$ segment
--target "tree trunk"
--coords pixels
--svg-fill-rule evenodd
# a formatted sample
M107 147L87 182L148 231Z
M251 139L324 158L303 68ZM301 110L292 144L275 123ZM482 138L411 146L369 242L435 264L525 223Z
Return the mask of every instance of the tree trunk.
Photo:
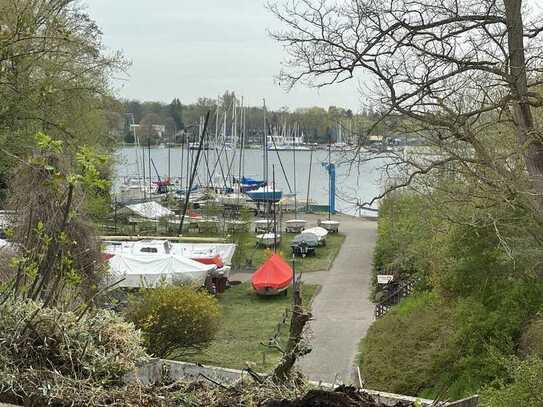
M523 38L524 30L521 10L522 6L522 0L504 0L508 38L509 59L511 80L509 84L513 99L513 110L519 145L525 150L524 157L528 173L533 183L533 187L536 194L536 207L539 216L543 218L543 145L538 137L534 137L536 133L533 116L529 102L525 54Z
M296 281L293 285L293 307L288 342L282 358L279 364L274 370L272 378L274 382L281 383L287 381L291 375L295 363L298 357L309 353L310 349L302 343L304 330L306 324L311 318L311 313L307 313L303 311L300 283Z

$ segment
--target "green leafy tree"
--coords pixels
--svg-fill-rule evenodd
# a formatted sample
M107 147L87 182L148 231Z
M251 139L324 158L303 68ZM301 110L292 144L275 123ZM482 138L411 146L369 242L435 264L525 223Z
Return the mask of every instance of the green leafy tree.
M175 125L175 129L180 130L184 129L183 112L183 106L178 98L176 98L170 103L169 108L170 117L173 119Z
M0 5L0 122L0 189L7 187L7 180L13 175L9 172L32 150L34 133L41 130L56 139L64 141L64 153L73 157L82 144L100 147L105 151L113 148L119 138L110 132L111 122L107 113L115 110L110 95L110 78L113 73L123 69L127 65L119 54L107 54L103 52L100 29L75 1L23 0L1 0Z

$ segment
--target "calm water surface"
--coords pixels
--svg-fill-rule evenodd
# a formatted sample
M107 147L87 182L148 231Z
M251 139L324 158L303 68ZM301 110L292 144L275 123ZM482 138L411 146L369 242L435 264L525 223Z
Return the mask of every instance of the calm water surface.
M328 173L322 164L328 162L328 152L324 150L315 150L310 167L311 151L296 151L295 157L293 151L268 151L269 180L272 180L272 170L274 166L276 183L285 193L296 192L299 198L305 200L307 195L309 171L311 166L311 181L309 187L309 198L319 204L328 204ZM383 160L374 160L353 165L345 163L347 156L341 152L332 152L332 162L336 164L336 209L344 213L357 214L356 202L366 202L381 192ZM197 180L205 184L209 173L214 173L215 182L223 183L221 174L238 177L240 162L238 149L223 152L220 161L221 165L217 164L217 153L213 151L202 152ZM183 176L186 185L187 173L187 150L179 147L172 147L168 153L168 148L150 148L150 156L161 178L165 178L169 175L174 178ZM142 148L122 147L116 155L116 170L117 178L116 187L120 184L125 177L138 177L138 171L135 157L139 157L139 166L141 174ZM241 165L244 175L259 179L263 179L263 152L259 150L244 150L244 158ZM148 150L145 148L146 177L148 175ZM191 151L188 161L194 160L197 151ZM155 170L151 164L153 180L157 179ZM280 160L284 168L284 174L280 164Z

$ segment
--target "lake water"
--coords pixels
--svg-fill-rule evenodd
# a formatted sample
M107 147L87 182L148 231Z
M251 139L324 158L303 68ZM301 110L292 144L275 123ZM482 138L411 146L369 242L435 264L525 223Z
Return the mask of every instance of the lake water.
M309 198L318 204L328 204L328 194L329 180L327 171L322 164L328 162L328 152L324 150L315 150L313 154L311 165L311 151L296 151L295 158L292 151L268 151L269 180L272 180L272 168L275 168L276 185L285 193L296 192L299 198L305 200L307 195L309 171L311 166L311 182L309 188ZM341 212L351 214L358 214L356 202L367 202L382 191L382 169L383 161L378 159L350 165L346 152L331 152L332 162L336 164L336 209ZM172 147L169 152L170 160L168 158L168 148L150 148L150 156L161 178L168 178L168 160L170 174L172 178L183 176L185 186L187 177L187 150L179 147ZM215 151L202 152L198 172L198 179L204 184L208 178L208 167L210 174L215 166L214 179L222 183L222 174L238 177L239 171L239 150L224 151L221 156L222 172L217 162L217 155ZM123 147L116 154L117 166L116 164L117 186L126 177L138 177L136 155L139 159L140 172L141 172L142 148ZM263 154L261 150L245 149L242 167L243 175L263 179ZM145 149L146 176L148 176L148 150ZM196 151L190 151L189 162L196 157ZM152 173L153 179L157 179L156 173L153 167ZM296 160L296 178L294 174L294 160ZM285 174L281 168L280 161L283 165Z

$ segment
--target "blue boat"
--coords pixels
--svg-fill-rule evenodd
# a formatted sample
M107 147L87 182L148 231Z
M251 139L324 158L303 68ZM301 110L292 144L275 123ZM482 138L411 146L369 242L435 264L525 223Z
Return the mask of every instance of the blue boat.
M248 177L242 177L239 181L241 192L245 192L252 191L258 189L267 185L267 182L263 180L258 180ZM234 178L234 182L238 182L238 180Z
M265 187L261 187L261 188L251 191L246 192L246 194L252 201L261 202L277 202L281 199L283 194L282 191L269 188Z

